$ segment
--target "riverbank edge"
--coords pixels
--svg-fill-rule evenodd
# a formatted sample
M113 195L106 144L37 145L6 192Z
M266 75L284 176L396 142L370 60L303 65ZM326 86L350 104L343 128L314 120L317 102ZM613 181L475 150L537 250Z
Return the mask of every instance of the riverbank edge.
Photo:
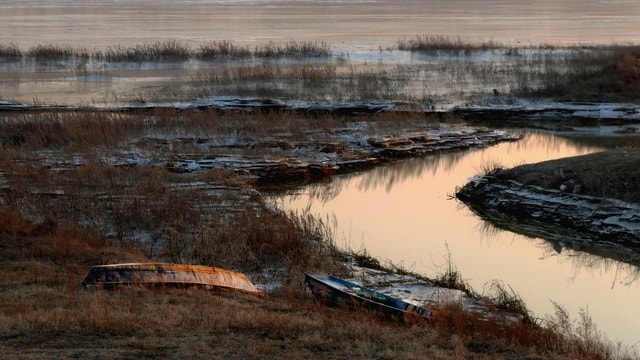
M592 164L595 170L600 162L608 162L617 157L632 157L640 160L640 151L635 148L603 151L598 153L555 160L542 163L518 166L511 169L494 169L483 175L472 178L468 183L456 190L455 197L470 207L472 211L495 226L527 236L541 238L552 243L555 250L559 253L565 248L587 252L638 266L640 262L640 204L606 196L595 196L582 193L585 180L567 174L573 172L571 165L577 163ZM543 167L550 177L556 177L559 184L558 188L551 188L534 184L527 184L527 171L531 172ZM622 183L629 175L608 172L607 177L613 179L620 178ZM609 186L623 186L625 185L611 182ZM592 176L600 176L596 172Z

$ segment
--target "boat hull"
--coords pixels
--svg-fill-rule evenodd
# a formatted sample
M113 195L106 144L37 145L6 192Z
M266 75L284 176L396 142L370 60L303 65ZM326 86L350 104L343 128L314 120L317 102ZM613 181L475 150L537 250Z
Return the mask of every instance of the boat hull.
M82 286L98 286L107 288L125 285L160 286L185 287L205 287L225 289L232 289L258 293L258 290L244 274L219 268L195 265L191 265L160 263L130 263L124 264L101 265L92 267L82 282Z
M330 306L346 306L352 309L360 308L383 315L388 318L403 319L428 319L429 315L428 310L393 297L375 291L340 278L329 275L311 274L305 273L305 280L314 296L325 303Z

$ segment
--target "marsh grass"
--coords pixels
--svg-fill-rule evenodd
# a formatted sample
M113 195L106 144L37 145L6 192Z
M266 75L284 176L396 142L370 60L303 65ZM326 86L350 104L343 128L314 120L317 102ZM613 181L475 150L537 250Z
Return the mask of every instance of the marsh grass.
M310 134L348 125L353 121L371 121L371 128L403 127L415 120L405 115L383 114L355 119L317 117L313 119L286 113L247 114L161 109L137 112L63 111L24 113L4 117L0 125L0 167L7 184L0 192L0 347L3 355L12 358L72 357L99 358L128 358L149 356L172 358L340 358L347 357L382 358L503 358L542 357L578 359L623 359L627 354L602 339L586 316L577 328L553 323L510 322L500 318L492 319L466 310L457 302L438 308L430 325L388 322L366 313L326 308L314 302L303 283L302 271L344 274L343 255L334 245L330 223L310 216L281 213L262 203L260 196L236 175L220 169L199 174L172 173L163 163L105 161L122 149L182 155L197 148L200 137L276 137L284 131L301 139ZM82 289L79 284L90 266L98 264L161 261L210 265L245 272L255 279L274 279L284 287L260 297L233 293L196 290L125 288L109 291ZM450 262L444 277L447 283L459 284L460 275ZM514 309L520 303L514 294L504 291L504 304ZM556 322L565 324L571 321L561 317Z
M635 203L640 202L640 187L637 181L637 162L640 155L640 151L632 146L608 151L590 154L564 159L552 160L534 164L527 164L508 169L499 169L492 174L501 179L511 179L519 181L526 185L533 185L557 190L562 184L569 183L580 185L580 193L593 196L613 198Z
M174 40L158 42L147 44L139 44L134 47L111 46L104 51L97 51L92 54L93 59L114 62L133 62L156 61L179 62L187 61L194 56L191 48L184 44Z
M196 55L197 58L205 60L212 60L221 58L242 59L251 57L253 54L251 50L247 47L237 45L230 41L223 40L221 41L215 41L200 45Z
M258 64L229 65L200 73L193 77L185 93L203 97L212 93L226 93L246 97L254 97L274 99L290 99L321 102L366 101L393 101L401 99L417 103L425 101L426 94L414 92L413 80L403 72L403 67L384 70L362 66L305 63L285 65L273 63L262 63ZM158 94L166 93L167 90L159 89Z
M266 58L270 58L284 56L292 56L315 57L329 56L331 53L330 45L325 42L308 42L290 41L285 43L281 43L271 42L266 45L256 46L253 52L253 57Z
M24 52L14 44L0 45L0 57L10 62L36 62L49 67L54 60L57 70L66 68L77 74L107 74L123 67L143 63L156 63L161 67L174 62L179 67L189 67L191 61L204 62L201 72L171 79L159 84L132 89L131 93L117 94L118 99L128 98L132 101L143 99L157 102L182 101L209 97L213 94L301 101L340 102L384 101L409 104L429 110L450 106L449 102L464 104L482 102L487 105L514 102L518 97L595 101L635 100L639 95L638 72L639 46L626 44L595 47L575 46L560 47L546 46L511 46L490 41L476 42L442 36L426 36L400 41L397 48L419 54L428 54L415 64L386 64L382 61L355 63L342 55L333 55L330 45L322 42L295 42L271 43L250 48L227 41L213 41L194 47L175 40L137 45L133 47L112 46L104 50L75 49L59 45L38 45ZM19 73L10 75L15 78Z
M636 100L640 94L640 84L638 80L640 72L640 51L638 45L619 45L615 44L607 47L589 48L570 52L561 57L548 56L533 72L521 71L518 76L518 85L514 90L514 95L532 97L549 97L567 101L625 101Z
M576 359L630 359L633 355L606 342L585 311L576 322L558 305L558 313L539 325L497 318L489 319L475 312L466 311L459 303L447 303L434 311L428 326L417 322L389 322L365 312L355 312L340 308L328 308L315 302L304 288L300 276L282 289L261 297L232 292L215 292L199 289L190 289L126 287L110 291L80 288L79 283L90 265L102 263L152 260L139 250L124 243L113 243L72 223L48 219L38 223L28 219L11 207L3 206L0 211L0 244L5 251L1 252L0 335L4 340L0 346L5 356L20 358L48 356L67 358L81 354L87 358L132 358L142 354L181 359L221 357L234 359L272 357L288 358L361 356L374 358L384 354L389 358L418 358L467 359L537 357ZM247 262L246 254L229 251L226 255ZM268 229L271 223L268 219L260 225Z
M0 44L0 58L2 58L8 60L12 60L19 59L23 57L23 53L22 51L17 44L13 43L10 43L6 44Z
M401 50L430 53L444 53L452 55L468 55L474 52L487 51L492 51L501 50L510 53L517 53L517 47L509 47L504 44L492 40L480 42L465 41L460 37L452 37L444 35L427 35L423 36L417 36L412 39L405 39L397 41L397 48Z
M194 59L206 60L227 59L242 59L250 57L259 58L300 57L316 57L329 56L331 52L330 45L325 42L291 41L283 43L271 43L254 47L238 45L226 40L207 42L194 48L183 42L175 40L167 40L150 43L144 43L129 47L117 45L110 46L103 50L76 49L68 45L46 44L38 44L23 52L16 43L0 44L0 58L11 61L18 60L22 58L33 59L40 61L54 61L79 59L88 60L114 62L182 62Z
M23 54L28 58L33 59L39 62L43 62L58 61L68 59L85 59L89 57L89 52L85 49L75 49L70 46L66 46L49 44L41 44L30 48Z

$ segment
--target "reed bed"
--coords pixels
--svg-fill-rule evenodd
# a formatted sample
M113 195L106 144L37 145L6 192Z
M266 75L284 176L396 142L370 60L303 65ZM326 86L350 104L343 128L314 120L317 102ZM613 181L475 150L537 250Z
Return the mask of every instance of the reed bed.
M269 58L283 56L294 56L317 57L327 56L331 55L330 45L325 42L302 42L290 41L283 44L282 43L270 42L269 44L265 45L256 46L253 53L255 57L265 58Z
M508 46L502 43L491 40L480 42L465 41L460 37L452 37L444 35L425 35L423 36L417 36L411 39L405 39L397 41L397 48L400 50L420 52L437 54L438 53L445 53L453 55L468 55L475 52L486 51L493 51L500 50L509 53L517 53L517 47L513 46Z
M132 358L136 357L193 358L286 358L321 357L481 359L496 358L631 359L638 354L611 343L601 335L585 311L574 321L561 306L549 318L513 322L468 311L455 302L437 308L430 324L387 322L365 313L326 308L315 303L302 284L302 270L346 274L341 253L335 248L330 224L314 217L280 213L263 204L246 179L221 169L194 174L171 173L161 158L216 151L199 147L199 138L277 138L284 133L303 142L309 135L348 125L351 119L327 117L306 118L286 113L226 114L213 111L182 111L163 109L137 113L112 113L104 111L55 111L4 116L0 122L0 262L0 351L10 358ZM620 89L635 89L638 49L630 47L591 55L547 53L539 56L520 51L514 64L499 62L471 63L464 61L429 63L419 67L391 66L360 67L349 64L230 64L188 79L195 94L222 93L332 100L355 99L426 99L434 94L415 90L415 81L428 84L455 79L461 88L473 76L491 84L515 77L520 79L512 89L543 97L546 92L534 92L548 84L576 74L585 77L600 70L614 75ZM134 261L163 261L213 265L249 273L254 280L274 280L285 286L262 297L194 290L127 288L109 292L81 289L79 283L90 265ZM193 58L245 58L247 50L224 42L205 45L198 56L178 43L158 44L136 50L114 49L111 62L120 58L177 61ZM520 298L499 283L493 289L501 307L526 313ZM367 118L371 127L401 128L412 120L393 113ZM436 280L461 288L461 276L452 265ZM54 47L27 56L51 59L84 54L73 51L71 55ZM277 47L275 54L292 55L287 46ZM110 160L124 155L134 154L132 162ZM297 51L314 52L298 44ZM268 48L262 56L277 56ZM569 87L557 93L569 97ZM8 47L6 55L20 49Z
M22 51L17 44L13 43L8 43L10 44L0 44L0 58L1 58L9 60L14 60L19 59L23 57L23 53Z
M186 61L194 57L193 50L186 45L176 41L166 41L162 42L157 42L149 44L139 44L132 48L117 46L112 46L103 51L97 51L92 54L92 59L113 62L136 62L155 61L178 62Z
M200 45L199 49L196 54L197 58L205 60L211 60L223 58L238 59L250 58L253 54L252 50L245 46L239 46L230 41L225 40L221 41L215 41Z
M389 322L367 313L327 308L315 302L296 279L284 288L262 297L232 293L192 289L149 289L133 287L107 291L80 288L79 283L90 265L105 262L150 261L149 257L130 243L115 243L72 223L51 218L35 223L10 206L1 206L0 211L0 243L5 250L0 257L3 266L0 296L0 335L5 339L0 346L4 354L13 358L52 356L59 358L82 356L88 358L127 358L144 354L169 358L258 358L276 356L284 358L361 356L399 358L484 359L488 358L507 359L530 357L578 359L632 359L633 354L608 342L598 331L587 312L580 312L578 320L573 320L562 307L538 325L499 318L487 318L481 314L467 311L458 303L446 303L433 312L430 322ZM236 252L225 254L248 263L253 261ZM267 220L262 226L269 228Z
M38 45L31 48L26 52L26 56L34 59L38 61L50 61L57 60L68 59L76 57L82 57L85 53L82 49L78 52L69 46L58 46L47 44L42 45Z
M92 74L107 75L135 63L185 63L183 74L177 72L165 81L132 88L125 93L116 94L115 102L143 100L155 102L186 101L218 94L222 95L319 102L353 102L372 101L413 104L422 109L444 109L469 103L490 105L516 101L520 98L548 98L561 100L608 101L629 101L638 98L638 46L621 44L597 47L510 46L490 41L478 43L440 36L427 36L399 42L398 48L416 53L422 60L414 64L387 64L383 62L354 63L345 55L332 55L329 44L304 42L272 43L252 48L227 41L217 41L206 43L195 49L176 41L157 42L128 48L116 46L94 52L72 49L68 46L40 45L24 52L11 43L0 47L0 57L8 62L36 60L46 66L52 59L65 60L56 62L56 71L66 71L84 76ZM209 62L197 75L186 70L192 60ZM20 72L11 71L11 77L20 81Z
M208 96L212 94L231 94L236 96L321 102L358 102L371 101L414 104L424 110L446 108L458 104L480 103L486 105L516 102L518 98L597 101L628 101L638 97L637 66L637 48L632 46L571 49L547 48L526 49L490 55L453 55L429 57L419 64L393 64L375 63L353 64L349 62L334 61L326 63L301 62L292 64L266 63L227 63L199 73L185 81L179 94L171 93L172 88L159 86L152 90L147 89L146 97L156 101L176 96L176 100Z
M0 59L7 61L15 61L23 58L41 61L52 61L82 59L97 61L118 62L182 62L194 59L208 60L223 59L242 59L252 57L256 58L301 57L318 57L331 55L331 46L325 42L290 41L283 43L272 42L268 44L253 47L245 45L238 45L226 40L212 41L202 44L195 48L177 40L167 40L150 43L138 44L132 47L126 47L118 45L109 46L104 50L97 49L91 50L74 48L69 45L43 44L36 45L23 52L15 43L0 44Z

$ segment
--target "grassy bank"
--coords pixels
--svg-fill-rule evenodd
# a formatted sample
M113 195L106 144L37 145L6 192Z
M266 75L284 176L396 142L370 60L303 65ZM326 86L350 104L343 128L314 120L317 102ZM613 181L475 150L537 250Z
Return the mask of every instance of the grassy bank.
M589 196L619 199L627 202L640 203L640 170L637 165L640 158L640 149L633 147L629 147L569 158L547 161L539 163L518 166L511 169L501 169L490 172L495 176L501 179L512 179L526 185L532 185L550 189L560 189L563 185L572 184L572 188L568 190Z
M466 311L458 303L450 303L436 310L429 324L389 322L366 313L328 308L315 302L305 290L295 268L280 270L291 271L293 281L281 289L262 296L200 290L125 288L109 291L81 288L79 283L90 265L98 263L161 260L162 256L150 257L138 244L112 241L61 219L47 219L39 223L27 219L10 206L2 206L0 214L0 237L2 272L0 299L0 334L4 356L21 359L49 357L61 358L122 359L134 357L263 359L276 357L285 358L315 357L329 358L360 357L365 358L516 359L529 358L608 359L625 358L624 352L604 340L585 312L575 323L559 305L556 315L539 324L513 322L497 317L488 319L480 314ZM235 246L226 254L228 267L250 269L258 264ZM294 254L284 245L271 253L316 258L318 250L307 248ZM331 254L325 254L320 263L303 267L339 273L339 267L331 267ZM274 234L288 224L284 218L275 230L268 220L259 225ZM299 241L310 241L301 235Z
M279 213L264 205L248 178L218 169L194 173L171 172L160 159L164 150L177 157L194 152L216 151L198 147L200 137L217 136L277 137L286 128L301 139L311 133L326 132L351 120L342 118L296 119L283 114L250 114L164 111L156 113L47 112L6 116L1 124L0 171L0 345L3 355L12 358L111 358L156 357L181 359L204 358L369 358L512 359L535 358L612 359L630 357L621 349L605 341L586 313L575 322L559 305L557 315L543 320L515 321L467 311L455 302L436 308L430 324L387 322L365 313L327 308L315 302L302 283L302 271L325 272L348 276L341 253L335 248L330 226L316 218ZM277 282L281 287L261 297L233 293L196 290L126 288L113 291L82 289L79 284L91 265L134 261L163 261L217 266L247 273L257 282ZM369 118L372 134L381 128L401 128L416 120L390 116ZM456 283L454 276L443 276L442 283Z

